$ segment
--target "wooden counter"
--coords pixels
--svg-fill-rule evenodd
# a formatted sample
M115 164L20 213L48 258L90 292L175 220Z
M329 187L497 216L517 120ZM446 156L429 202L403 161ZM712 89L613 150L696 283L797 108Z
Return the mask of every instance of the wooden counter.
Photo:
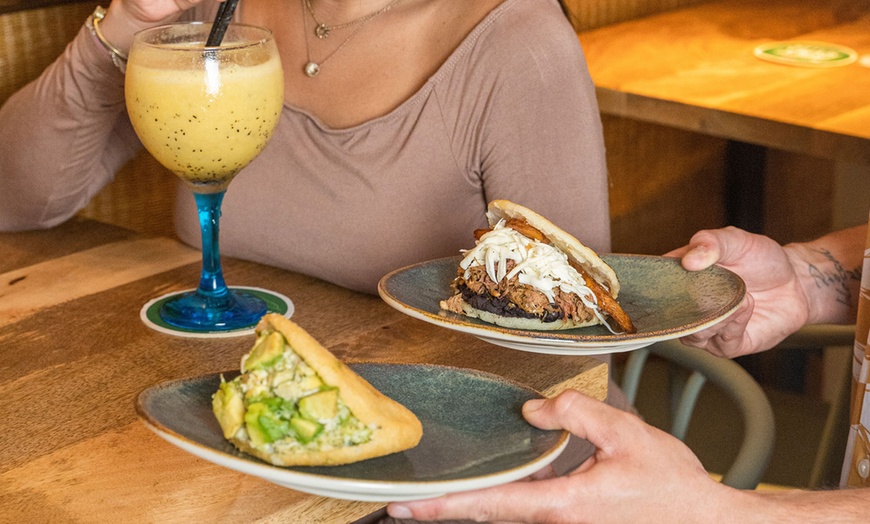
M760 60L752 54L757 45L782 40L820 41L850 47L861 57L870 55L870 3L866 0L723 0L672 10L578 34L587 58L602 113L662 125L744 143L837 161L834 183L834 227L842 227L866 220L870 193L870 177L866 176L870 159L870 69L859 61L842 67L812 68L784 65ZM761 179L764 157L756 154L753 160L728 175L739 178L744 190L737 197L750 201L764 190Z
M579 34L595 84L602 112L708 134L826 158L870 161L870 69L857 64L828 68L808 68L765 62L752 55L758 44L781 40L815 40L851 47L861 55L870 55L870 8L867 1L850 2L775 0L727 0L671 11Z

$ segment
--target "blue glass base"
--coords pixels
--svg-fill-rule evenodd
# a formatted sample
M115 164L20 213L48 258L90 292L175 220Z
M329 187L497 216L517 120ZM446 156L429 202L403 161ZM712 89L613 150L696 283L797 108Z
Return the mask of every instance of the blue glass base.
M217 297L209 296L197 291L182 292L163 303L159 310L160 317L165 323L185 330L207 332L235 330L254 326L268 310L266 302L260 298L243 290L229 289L227 294Z
M144 304L140 310L140 318L147 327L167 335L196 338L221 338L253 335L255 325L230 330L209 330L198 327L188 329L171 325L164 321L160 314L163 304L175 298L184 293L192 293L194 289L172 292L155 298ZM264 301L269 312L280 314L290 319L295 311L294 303L287 297L279 293L261 288L244 286L231 286L231 290L252 295Z

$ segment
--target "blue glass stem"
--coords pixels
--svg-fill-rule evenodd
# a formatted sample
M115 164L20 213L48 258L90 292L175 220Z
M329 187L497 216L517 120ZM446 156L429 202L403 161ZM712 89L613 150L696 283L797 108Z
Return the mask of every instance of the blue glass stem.
M238 289L228 289L222 273L219 245L219 223L224 192L206 194L194 193L201 227L202 243L202 267L199 286L195 291L188 291L174 296L165 302L160 308L161 319L173 326L197 332L224 331L253 326L267 311L267 306L264 300L247 291Z
M229 291L222 274L219 244L219 227L222 201L226 191L215 193L194 193L201 230L202 246L202 267L198 291L209 297L218 298L227 296Z

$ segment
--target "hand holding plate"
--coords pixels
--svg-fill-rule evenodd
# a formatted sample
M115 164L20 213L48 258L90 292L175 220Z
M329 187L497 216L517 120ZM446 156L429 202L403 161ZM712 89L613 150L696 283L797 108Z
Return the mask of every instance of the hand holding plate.
M388 513L395 518L413 518L421 520L472 519L483 522L565 522L566 516L577 522L648 522L652 516L662 522L688 522L717 521L734 516L735 498L744 495L713 480L706 472L697 457L679 440L664 432L645 424L636 416L609 406L575 391L569 390L552 399L527 401L523 411L528 422L542 429L567 429L577 436L591 441L598 449L595 455L569 475L541 480L523 481L481 490L451 494L437 499L389 504Z
M786 249L768 237L750 233L731 227L726 229L700 231L693 236L689 244L666 255L681 257L682 266L691 271L703 270L715 264L739 274L746 284L747 294L736 312L724 321L681 339L685 344L704 349L718 356L735 357L768 349L805 324L809 316L809 306L795 265L800 258L790 256Z

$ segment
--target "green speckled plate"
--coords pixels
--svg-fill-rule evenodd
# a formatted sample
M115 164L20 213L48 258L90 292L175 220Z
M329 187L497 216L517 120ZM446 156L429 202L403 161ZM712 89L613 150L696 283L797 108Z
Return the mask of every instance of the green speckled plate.
M435 497L446 493L489 487L526 477L552 462L565 449L569 434L564 431L542 431L528 424L521 416L521 406L528 399L542 397L537 391L497 376L472 370L430 365L359 363L349 365L380 391L412 410L422 422L424 434L419 445L407 451L342 466L320 467L277 467L241 452L225 440L211 409L211 396L218 389L220 374L166 382L146 389L137 398L136 411L149 428L171 443L205 460L300 491L340 499L381 502ZM223 374L228 380L239 373L227 372Z
M685 271L676 258L641 255L603 255L605 262L613 268L621 284L618 300L637 328L634 334L612 334L603 325L560 331L536 331L505 328L476 319L440 310L439 302L452 294L450 287L461 257L449 257L421 263L397 270L385 276L379 283L379 294L389 305L411 316L446 328L468 333L494 344L525 351L553 354L602 354L633 350L660 341L682 337L720 322L734 312L745 295L745 284L737 274L717 266L696 272Z

